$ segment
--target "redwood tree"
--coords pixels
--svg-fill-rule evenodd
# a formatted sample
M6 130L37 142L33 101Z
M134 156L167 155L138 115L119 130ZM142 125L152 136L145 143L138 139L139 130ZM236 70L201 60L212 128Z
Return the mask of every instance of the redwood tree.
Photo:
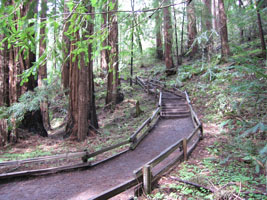
M68 122L66 128L66 136L72 136L80 141L84 140L88 134L90 134L89 126L91 125L98 128L95 108L93 79L92 50L92 44L90 40L90 36L93 35L93 15L88 13L87 17L87 22L81 22L81 27L78 28L72 33L71 50L69 78L70 82L69 89L70 87L69 98L69 105ZM89 13L93 13L93 9L91 4L87 1L82 3L81 2L81 6ZM78 53L77 55L76 50L82 46L83 50ZM72 22L73 23L77 22L74 19Z
M156 11L155 16L155 22L156 38L156 47L157 57L159 60L163 60L164 56L163 57L163 53L162 36L162 31L161 33L162 25L162 21L160 17L160 12L158 11ZM159 0L154 0L154 7L159 7Z
M118 45L118 29L117 14L116 12L118 8L118 1L116 0L112 0L112 6L109 6L109 14L108 19L109 27L108 44L111 48L108 54L109 55L108 72L107 91L106 100L106 104L112 103L114 104L119 103L120 99L119 87L120 83L119 78L119 65L118 56L119 52Z
M40 0L41 8L41 19L40 38L39 49L39 53L41 57L45 57L46 43L46 26L45 22L47 9L47 0ZM48 106L48 101L49 100L45 99L41 102L40 106L44 127L47 129L45 130L50 130L50 124ZM39 66L38 77L38 87L42 88L43 87L45 86L44 79L47 78L47 71L46 62L41 62L43 63Z
M228 42L227 22L227 17L225 13L224 4L224 0L218 0L219 12L219 21L220 26L219 26L221 42L221 54L222 58L225 58L229 56L230 54L230 50Z
M171 14L170 7L165 7L163 8L164 22L164 33L165 51L165 59L166 71L167 75L170 75L175 73L173 61L172 56L172 33L171 18ZM167 6L171 4L170 1L171 0L164 0L164 5Z
M190 54L188 55L193 56L197 53L198 47L197 43L196 43L193 45L195 38L196 40L197 34L196 22L195 9L194 2L190 2L192 3L187 4L187 11L188 27L187 25L188 31L188 49L192 48Z

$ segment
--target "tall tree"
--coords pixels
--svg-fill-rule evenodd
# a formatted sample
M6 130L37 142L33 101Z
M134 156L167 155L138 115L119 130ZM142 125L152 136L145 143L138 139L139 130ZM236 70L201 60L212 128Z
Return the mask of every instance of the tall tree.
M258 25L260 38L261 40L262 53L262 55L266 60L266 46L264 36L262 25L261 17L260 12L260 10L257 0L255 0L257 15ZM259 0L260 3L263 3L263 1Z
M4 31L0 29L0 45L1 43L0 50L0 107L3 106L7 106L9 105L8 90L9 85L8 84L8 75L9 71L8 64L8 60L7 41L3 42L5 37ZM5 119L0 119L0 146L4 146L7 142L8 137L7 120Z
M63 14L64 20L63 33L62 40L65 42L62 42L62 46L63 52L62 50L63 56L63 62L61 72L61 84L66 94L68 94L69 84L69 80L70 62L69 58L70 56L70 40L68 36L64 33L69 29L69 24L70 24L68 20L69 15L68 11L69 12L67 5L68 0L65 0L64 3L64 16Z
M158 11L156 11L155 16L155 22L156 38L156 47L157 57L159 60L163 60L164 56L163 57L163 53L162 36L162 31L161 33L162 25L162 21L160 17L160 12ZM154 7L159 7L159 0L154 0Z
M185 2L183 5L183 11L182 16L183 14L182 18L182 22L181 27L182 25L181 30L181 48L180 51L182 56L183 54L183 44L184 32L184 28L185 14Z
M47 0L40 0L41 10L41 18L40 23L41 21L40 27L41 25L40 32L40 38L39 49L39 53L41 57L45 57L46 49L46 20L47 4ZM48 99L45 99L41 102L40 107L40 108L43 120L44 128L45 126L46 130L50 130L49 110L48 109ZM43 88L41 87L45 87L44 79L47 78L47 69L46 62L41 62L43 63L39 66L38 77L38 87Z
M188 27L188 48L191 48L191 50L189 54L191 57L195 55L197 53L198 47L197 43L196 43L193 45L195 38L196 40L197 34L196 22L195 9L194 2L192 2L187 4L187 11Z
M162 5L166 6L163 8L164 22L164 34L165 52L165 59L166 71L167 75L170 75L175 73L173 61L172 56L172 28L170 7L167 6L171 4L170 1L171 0L164 0L164 4Z
M92 125L98 128L95 107L94 95L93 76L92 47L92 43L90 40L90 36L93 35L93 14L88 14L86 17L86 21L79 18L74 17L76 20L72 19L73 27L77 20L81 20L81 27L77 27L73 30L68 30L71 32L73 31L72 36L71 46L70 69L69 76L70 84L69 105L68 122L66 128L66 136L72 136L80 141L84 140L89 133L90 135L89 126ZM88 1L80 3L81 10L85 9L87 13L94 13L93 12L93 7ZM79 47L83 47L79 54L77 55L76 51Z
M111 48L109 54L108 75L107 87L106 104L112 103L115 104L119 102L120 93L119 92L120 81L119 80L119 65L118 56L119 52L118 45L118 29L117 14L116 12L118 8L118 1L116 0L112 0L112 5L109 5L109 14L108 18L109 28L108 43Z
M212 17L211 4L211 0L203 0L203 2L205 6L204 12L205 24L205 30L210 32L212 29ZM211 53L212 49L212 43L213 45L212 37L210 37L207 43L206 48L208 55Z
M213 0L213 29L217 31L215 32L219 32L219 21L218 17L219 19L218 15L219 17L218 10L218 0Z
M174 27L175 33L174 31L175 39L176 55L177 63L177 67L180 63L179 54L178 39L177 25L176 14L175 8L173 5L173 13L174 23ZM172 3L174 4L174 0Z
M229 56L230 54L230 50L228 42L227 22L227 17L225 13L224 2L224 0L218 0L219 12L219 21L220 26L219 26L221 42L221 54L222 58L225 58Z
M103 49L101 51L101 59L100 63L102 72L102 76L104 76L108 69L109 58L108 51L105 47L107 47L107 38L104 38L102 44ZM102 18L102 22L101 26L102 32L104 35L105 33L108 28L107 19L108 15L107 10L107 4L108 4L105 0L104 3L102 10L103 11Z

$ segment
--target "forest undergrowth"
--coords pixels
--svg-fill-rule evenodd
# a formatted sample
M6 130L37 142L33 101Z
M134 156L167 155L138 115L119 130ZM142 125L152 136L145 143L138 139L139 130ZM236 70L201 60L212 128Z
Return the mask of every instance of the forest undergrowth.
M214 56L210 62L202 59L198 60L184 62L184 64L178 68L178 75L167 78L161 74L158 75L158 79L164 80L170 85L180 86L182 90L187 90L191 98L194 106L203 123L204 129L204 139L200 141L197 147L187 161L180 164L159 180L157 185L151 195L144 195L141 199L251 199L265 199L267 192L267 180L266 176L267 164L267 153L266 134L267 130L266 107L267 102L266 99L266 62L256 56L257 52L249 49L255 49L257 40L239 47L233 47L232 51L235 54L225 62L221 62L219 56ZM178 179L199 185L201 187L197 187L178 181Z

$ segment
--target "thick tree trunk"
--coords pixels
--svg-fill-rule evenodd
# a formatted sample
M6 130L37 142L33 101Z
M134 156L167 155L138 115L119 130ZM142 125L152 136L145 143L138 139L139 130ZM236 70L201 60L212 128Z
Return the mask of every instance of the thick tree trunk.
M39 55L41 56L45 53L46 49L46 39L45 41L46 33L45 34L46 26L43 24L45 21L47 9L47 0L40 0L41 8L41 21L40 36L39 51ZM41 112L44 126L46 130L50 130L51 129L50 124L49 116L48 99L46 98L41 102L40 107ZM38 77L38 87L43 88L41 87L45 87L44 79L47 78L47 67L45 62L44 64L43 64L39 66Z
M109 45L111 48L109 55L109 65L108 76L107 89L106 104L112 103L115 104L120 102L119 83L119 73L118 69L119 65L118 60L118 56L119 52L118 47L118 30L117 15L116 13L118 6L118 1L116 0L111 0L114 5L114 9L110 11L108 19L110 26L108 39ZM116 12L112 12L113 11L114 11Z
M156 47L157 57L159 60L163 60L164 56L163 52L162 37L162 31L161 33L162 25L162 21L160 17L160 11L157 11L155 14L155 22L156 38ZM159 0L154 0L154 6L155 8L159 7Z
M192 57L197 53L198 48L198 44L196 42L193 46L194 40L196 39L197 33L196 22L195 9L194 4L192 1L191 3L187 5L187 10L188 28L188 49L192 48L189 54L191 58Z
M263 58L266 59L266 46L264 36L262 25L260 12L259 9L261 8L259 8L257 0L255 0L257 15L258 23L259 33L261 41L262 53Z
M172 56L172 31L171 20L171 16L170 7L165 7L164 9L163 7L164 23L164 32L165 50L165 59L166 71L167 75L175 74L175 71ZM164 5L170 5L170 0L164 0Z
M7 42L4 42L1 47L0 50L0 107L3 106L7 106L9 105L8 90L9 85L8 84L8 74L9 70L8 65L8 57L7 46ZM5 119L0 119L0 147L5 145L7 143L8 137L8 127L7 120ZM0 35L0 39L1 41L3 40L5 36L4 35Z
M74 62L70 62L70 84L69 105L68 122L66 128L66 137L71 136L78 139L80 141L84 140L89 133L89 123L96 128L98 128L96 112L95 107L94 90L93 73L93 60L91 55L92 53L92 44L88 44L88 58L86 58L85 52L81 52L81 56ZM93 24L89 21L88 25L82 23L82 36L80 36L80 30L77 31L74 36L77 39L73 41L72 40L71 51L78 47L74 45L76 42L89 40L87 34L92 35L93 33ZM87 6L87 13L93 13L92 5ZM70 60L71 61L74 55L72 53ZM87 25L87 30L85 31Z
M218 0L219 6L219 12L220 30L221 46L222 46L221 51L221 56L223 59L228 57L230 54L230 50L228 42L227 22L227 17L225 13L224 5L224 1L222 0Z

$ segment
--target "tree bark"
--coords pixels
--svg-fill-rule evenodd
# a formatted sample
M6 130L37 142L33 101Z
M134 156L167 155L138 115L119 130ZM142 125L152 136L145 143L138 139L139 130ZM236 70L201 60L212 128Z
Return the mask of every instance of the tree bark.
M119 90L119 86L120 84L119 79L119 75L118 66L119 68L118 57L119 52L118 45L118 27L117 16L116 12L118 8L118 1L116 0L112 0L112 2L114 6L112 10L110 10L109 14L108 21L110 25L109 31L108 42L111 49L109 53L109 63L108 76L107 89L106 104L112 103L115 104L120 102L121 100Z
M189 54L191 58L192 57L197 53L198 48L198 44L196 42L193 46L194 40L196 39L197 33L196 22L195 9L194 4L192 1L191 3L187 5L187 10L188 28L188 49L192 48Z
M257 0L255 0L256 9L257 13L257 17L259 30L259 33L261 41L262 55L265 60L266 58L266 46L264 36L262 25L260 12L259 8L260 10Z
M213 27L216 31L217 32L219 33L219 21L218 17L219 19L218 14L219 16L218 11L218 0L213 0L213 17L214 15L213 20Z
M63 33L63 38L62 38L64 42L62 42L63 55L63 59L64 58L62 67L61 72L61 84L64 90L66 95L69 94L69 80L70 62L70 58L69 60L70 54L70 41L69 37L64 34L65 31L68 30L69 26L69 22L67 21L63 27L64 28ZM64 18L67 19L69 12L68 8L66 4L67 0L65 0L64 3Z
M227 58L230 54L230 50L228 42L227 22L227 17L225 13L224 5L224 1L222 0L218 0L219 8L219 15L220 29L221 46L221 55L222 59Z
M163 52L162 37L161 28L162 30L162 21L160 17L160 11L156 11L155 16L155 22L156 38L156 49L157 57L159 60L163 60L164 56ZM154 5L155 8L159 7L159 0L154 0L154 4L155 6Z
M93 75L93 68L92 49L92 45L90 42L88 45L87 53L83 51L80 54L79 58L80 59L76 58L75 62L72 62L74 54L71 54L70 61L70 84L69 105L68 122L66 128L66 137L71 136L79 141L83 141L90 132L89 129L89 123L96 128L98 128L95 106L94 88ZM75 34L73 35L75 39L72 43L70 52L79 47L74 44L86 41L93 33L93 24L90 20L88 23L83 22L81 30L77 30ZM91 5L85 7L88 13L93 13L93 9ZM91 20L94 17L90 14ZM88 4L88 0L84 5ZM87 36L89 33L89 37Z
M9 105L8 90L9 85L8 84L8 75L9 71L8 64L8 59L7 42L4 42L1 47L0 50L0 107L3 106L7 106ZM5 119L0 119L0 147L5 145L7 143L8 137L8 127L7 120ZM0 40L2 41L5 37L4 33L0 35Z
M183 5L183 12L182 23L181 27L182 25L181 32L181 51L180 49L181 52L182 57L183 55L183 45L184 31L184 25L185 11L185 5Z
M101 75L104 77L106 74L108 70L108 65L109 61L108 57L109 59L108 50L106 49L102 49L101 52ZM101 11L105 12L102 14L103 21L101 27L103 34L107 31L108 27L107 20L108 14L106 13L107 9L107 5L105 3L103 6L103 10ZM107 38L105 38L102 43L102 46L103 48L107 46L108 45Z
M174 66L172 56L172 31L171 20L171 16L170 7L165 7L164 9L163 7L164 23L164 33L165 51L165 59L166 71L167 75L175 74ZM170 5L170 0L164 0L164 5Z
M212 18L211 4L211 0L203 0L203 2L205 5L204 15L206 20L205 21L205 30L209 31L210 32L212 28L212 20L211 16ZM213 41L212 42L213 38L211 36L208 41L206 46L206 50L208 55L208 60L210 60L210 56L209 56L212 51Z
M45 21L47 9L47 0L40 0L39 2L41 5L41 20L40 37L39 50L39 54L41 57L44 53L45 55L46 47L46 26L43 24ZM44 126L46 130L50 130L51 129L50 124L49 116L48 99L46 98L41 102L40 107L41 112ZM46 63L43 63L43 64L39 66L38 77L38 87L43 88L41 87L45 87L44 79L47 78L47 68Z
M176 16L175 7L173 7L173 14L174 22L175 36L175 40L176 46L175 44L176 49L176 53L177 65L178 67L181 63L180 64L179 54L178 39L177 27L177 23ZM173 2L172 2L173 4L175 3Z

